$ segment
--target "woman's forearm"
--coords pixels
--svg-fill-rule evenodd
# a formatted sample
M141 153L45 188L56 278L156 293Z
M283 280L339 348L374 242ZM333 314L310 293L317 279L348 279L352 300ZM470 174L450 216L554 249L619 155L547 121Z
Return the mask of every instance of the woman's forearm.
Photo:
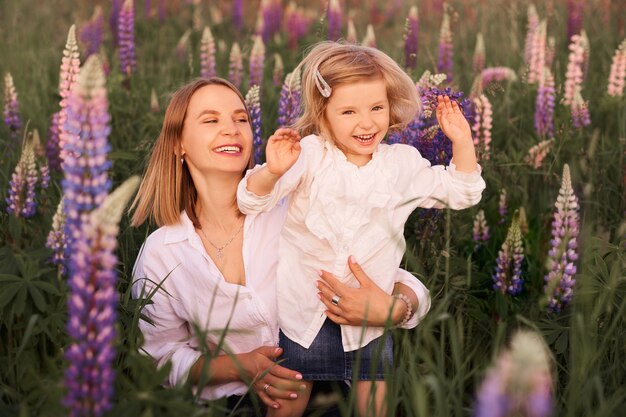
M408 309L408 307L405 302L399 301L395 302L393 308L392 316L392 320L394 324L398 324L402 323L406 319L410 319L414 315L417 310L419 306L419 301L417 296L413 290L405 284L397 282L394 286L393 295L402 294L410 300L411 305L410 314L408 318L406 316Z
M202 373L204 372L206 376L205 382L210 385L214 385L237 381L241 381L242 379L240 375L241 369L236 364L233 358L229 355L223 355L215 356L209 359L206 355L201 355L192 367L189 374L189 381L195 385L200 381Z

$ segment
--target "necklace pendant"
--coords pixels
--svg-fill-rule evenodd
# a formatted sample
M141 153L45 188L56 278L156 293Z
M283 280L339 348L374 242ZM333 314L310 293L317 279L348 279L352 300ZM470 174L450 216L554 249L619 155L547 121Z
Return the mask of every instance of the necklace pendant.
M223 256L223 253L221 249L217 249L216 256L218 260L221 260Z

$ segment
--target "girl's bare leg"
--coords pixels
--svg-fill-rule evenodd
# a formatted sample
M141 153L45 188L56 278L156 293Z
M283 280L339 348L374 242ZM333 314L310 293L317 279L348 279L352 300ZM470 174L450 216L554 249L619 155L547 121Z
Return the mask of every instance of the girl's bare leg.
M360 417L381 417L385 416L387 411L385 398L386 392L386 385L384 381L358 381L356 384L357 405Z
M300 417L304 412L308 403L311 393L313 382L304 382L302 383L307 386L306 390L298 391L298 399L290 400L279 399L275 401L280 404L280 408L276 409L272 408L268 409L267 417Z

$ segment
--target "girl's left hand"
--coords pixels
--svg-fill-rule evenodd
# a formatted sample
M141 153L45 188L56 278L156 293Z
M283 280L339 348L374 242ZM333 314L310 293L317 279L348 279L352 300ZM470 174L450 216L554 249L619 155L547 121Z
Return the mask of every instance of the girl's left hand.
M471 128L464 116L462 110L456 101L450 100L449 96L440 96L437 97L438 103L436 110L436 114L439 125L443 132L453 143L457 142L470 141L472 140Z
M358 263L354 262L351 256L348 263L350 269L360 284L360 288L354 288L344 285L330 273L322 270L321 280L317 282L317 286L320 291L317 295L327 308L326 314L334 323L358 326L365 324L369 326L382 327L391 323L398 322L402 315L402 303L395 303L393 298L374 283L366 274ZM339 302L335 306L331 301L335 295L339 297ZM390 318L390 312L393 305L393 312Z

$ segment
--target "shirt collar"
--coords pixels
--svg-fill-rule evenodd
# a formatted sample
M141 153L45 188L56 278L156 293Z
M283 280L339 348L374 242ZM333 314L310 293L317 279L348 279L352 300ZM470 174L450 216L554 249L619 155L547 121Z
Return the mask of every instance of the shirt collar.
M180 215L180 219L179 223L173 225L169 225L168 224L164 241L165 244L176 243L186 240L191 240L195 233L195 229L192 222L184 210Z

